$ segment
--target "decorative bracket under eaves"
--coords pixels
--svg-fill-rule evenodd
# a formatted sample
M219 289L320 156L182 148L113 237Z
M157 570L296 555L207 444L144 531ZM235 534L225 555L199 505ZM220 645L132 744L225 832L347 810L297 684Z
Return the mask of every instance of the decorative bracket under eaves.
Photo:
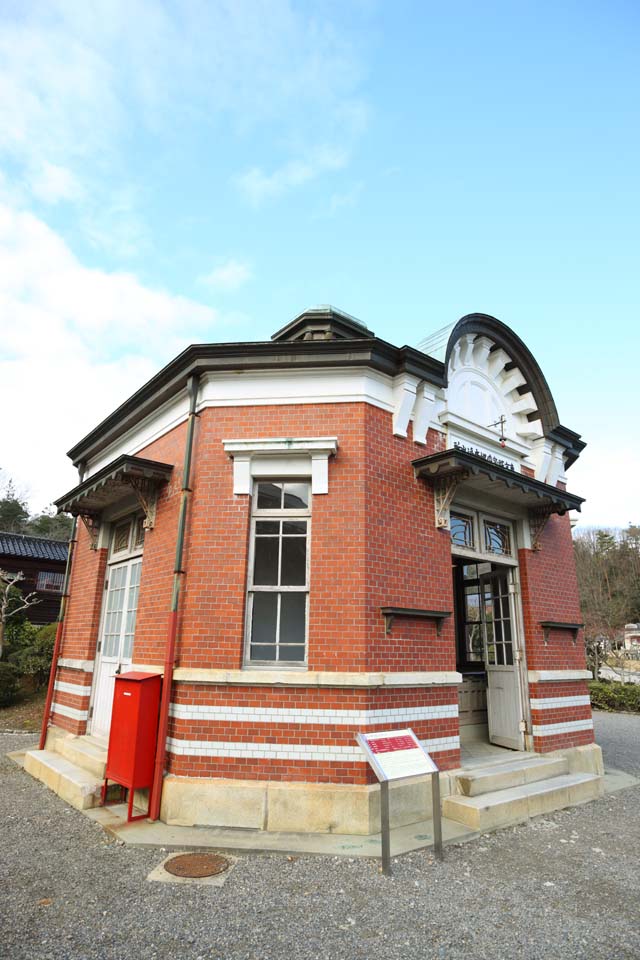
M529 510L529 520L532 550L537 551L541 550L541 538L550 516L556 511L551 503L546 505Z
M439 529L450 529L450 516L449 512L451 504L457 488L461 481L466 478L467 474L464 470L441 479L436 480L433 487L434 491L435 525Z
M79 514L80 517L86 529L90 539L90 546L92 550L97 550L98 538L100 530L100 518L92 514Z
M157 484L145 478L132 475L124 475L123 480L130 485L145 515L145 519L143 525L146 531L154 528L156 519L157 499Z

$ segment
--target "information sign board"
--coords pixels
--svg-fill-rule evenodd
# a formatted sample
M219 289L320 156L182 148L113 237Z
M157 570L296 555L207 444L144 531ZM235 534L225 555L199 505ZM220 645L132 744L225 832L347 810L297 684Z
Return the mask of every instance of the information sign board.
M370 764L380 781L386 781L436 773L438 769L434 761L424 749L412 729L405 729L356 735L358 742L364 751Z

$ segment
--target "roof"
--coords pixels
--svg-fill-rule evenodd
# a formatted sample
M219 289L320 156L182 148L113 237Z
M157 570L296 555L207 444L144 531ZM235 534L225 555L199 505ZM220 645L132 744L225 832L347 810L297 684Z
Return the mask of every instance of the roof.
M462 451L449 449L411 461L416 475L427 481L435 482L449 477L456 478L461 490L472 489L477 492L495 493L494 484L499 484L499 494L502 500L532 509L545 506L550 512L562 514L571 509L580 511L584 499L559 488L529 477L511 468L503 466L484 456Z
M469 314L452 326L444 327L422 343L419 350L409 346L397 347L377 337L357 319L331 305L320 305L304 311L275 333L270 341L231 343L191 344L68 451L68 455L77 467L86 464L143 421L164 403L174 399L186 390L190 377L205 374L268 370L275 373L296 369L328 370L340 367L373 369L391 378L407 373L436 387L446 387L448 355L456 338L464 332L489 333L496 344L505 345L505 349L520 366L538 403L546 435L565 449L567 467L575 460L585 445L578 434L560 425L550 392L538 365L524 344L505 324L485 314Z
M0 556L53 561L66 563L68 548L68 541L60 541L13 533L0 532Z
M128 455L121 456L54 502L60 512L66 512L74 515L97 516L107 507L115 503L133 492L132 481L145 481L153 486L167 481L173 469L173 465Z

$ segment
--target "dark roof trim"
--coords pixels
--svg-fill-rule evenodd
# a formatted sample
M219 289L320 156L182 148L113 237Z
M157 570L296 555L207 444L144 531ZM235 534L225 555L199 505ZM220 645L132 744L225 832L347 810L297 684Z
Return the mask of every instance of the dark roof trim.
M166 366L78 443L67 452L75 466L95 455L124 433L134 427L156 408L185 389L190 376L212 371L223 372L268 369L363 367L368 367L392 376L402 372L408 372L437 386L445 383L445 369L442 363L409 346L399 348L377 338L365 339L339 339L322 341L262 342L227 344L203 344L190 346Z
M472 333L486 336L502 347L521 371L536 401L545 436L559 425L558 413L548 384L537 362L524 342L505 324L491 316L479 313L467 315L460 319L451 332L448 342L445 359L445 371L447 370L452 350L458 340L465 334Z
M76 515L96 515L105 507L122 498L123 493L131 492L129 480L135 478L158 484L168 481L173 469L173 465L128 455L123 455L55 501L58 512L64 512Z
M587 445L581 438L579 434L559 424L547 434L548 438L554 441L565 448L565 464L568 469L578 458Z
M584 499L554 486L524 475L516 471L493 463L489 460L477 455L455 450L447 450L411 461L416 475L428 481L432 481L457 472L486 476L492 481L503 482L508 488L516 488L527 494L534 494L539 500L551 505L555 512L562 513L574 509L580 511Z

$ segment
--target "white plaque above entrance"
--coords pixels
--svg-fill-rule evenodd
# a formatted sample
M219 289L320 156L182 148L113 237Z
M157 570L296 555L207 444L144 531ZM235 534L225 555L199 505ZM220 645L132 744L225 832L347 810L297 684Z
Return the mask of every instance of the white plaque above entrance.
M479 456L496 465L515 471L520 471L520 467L517 461L502 449L498 452L494 450L487 444L481 444L461 436L457 436L450 431L448 439L448 446L454 449Z
M436 773L438 769L434 761L424 749L411 728L366 734L357 733L356 737L378 779L382 782Z

